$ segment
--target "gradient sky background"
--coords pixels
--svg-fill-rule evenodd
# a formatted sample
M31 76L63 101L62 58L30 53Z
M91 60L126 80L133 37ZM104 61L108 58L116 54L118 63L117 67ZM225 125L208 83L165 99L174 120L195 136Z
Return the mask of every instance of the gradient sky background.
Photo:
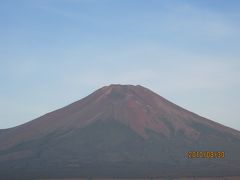
M174 0L38 0L1 0L0 5L0 128L12 127L31 120L53 110L60 108L84 97L100 87L111 84L139 84L149 88L171 101L198 114L228 126L240 130L240 1L236 0Z

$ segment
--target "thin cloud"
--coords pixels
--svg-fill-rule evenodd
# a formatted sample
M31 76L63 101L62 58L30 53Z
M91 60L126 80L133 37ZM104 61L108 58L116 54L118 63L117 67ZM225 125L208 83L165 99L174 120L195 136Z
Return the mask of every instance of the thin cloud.
M193 5L192 3L180 2L182 3L169 4L168 9L168 11L171 13L167 13L167 17L170 22L170 29L172 26L173 30L187 32L195 36L206 36L206 38L212 37L215 38L221 38L232 37L237 34L239 33L239 29L238 25L233 23L230 19L233 14L234 13L225 13L219 12L205 8L201 7L201 8Z

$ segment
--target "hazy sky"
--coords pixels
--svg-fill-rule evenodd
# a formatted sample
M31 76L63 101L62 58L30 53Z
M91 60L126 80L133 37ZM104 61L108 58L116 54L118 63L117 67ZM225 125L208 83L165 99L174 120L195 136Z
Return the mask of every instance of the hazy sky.
M228 126L240 130L240 0L174 0L38 0L1 0L0 5L0 128L12 127L31 120L51 111L67 105L84 97L100 87L110 84L139 84L149 88L171 101L193 112Z

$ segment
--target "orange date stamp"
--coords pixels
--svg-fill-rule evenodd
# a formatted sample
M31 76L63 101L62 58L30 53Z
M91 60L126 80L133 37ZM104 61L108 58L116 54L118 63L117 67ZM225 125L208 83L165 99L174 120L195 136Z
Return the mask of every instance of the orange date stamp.
M191 158L208 158L206 159L215 158L219 158L221 159L225 157L225 152L223 151L190 151L186 153L187 158L193 159Z

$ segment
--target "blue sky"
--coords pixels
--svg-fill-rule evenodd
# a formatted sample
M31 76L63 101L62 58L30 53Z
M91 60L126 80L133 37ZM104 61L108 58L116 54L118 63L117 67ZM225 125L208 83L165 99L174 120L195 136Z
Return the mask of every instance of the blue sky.
M173 102L198 114L228 126L240 130L240 24L240 1L234 0L194 0L77 0L9 0L0 2L0 128L6 128L15 126L31 120L53 110L57 109L82 98L104 85L113 84L139 84L147 87Z

